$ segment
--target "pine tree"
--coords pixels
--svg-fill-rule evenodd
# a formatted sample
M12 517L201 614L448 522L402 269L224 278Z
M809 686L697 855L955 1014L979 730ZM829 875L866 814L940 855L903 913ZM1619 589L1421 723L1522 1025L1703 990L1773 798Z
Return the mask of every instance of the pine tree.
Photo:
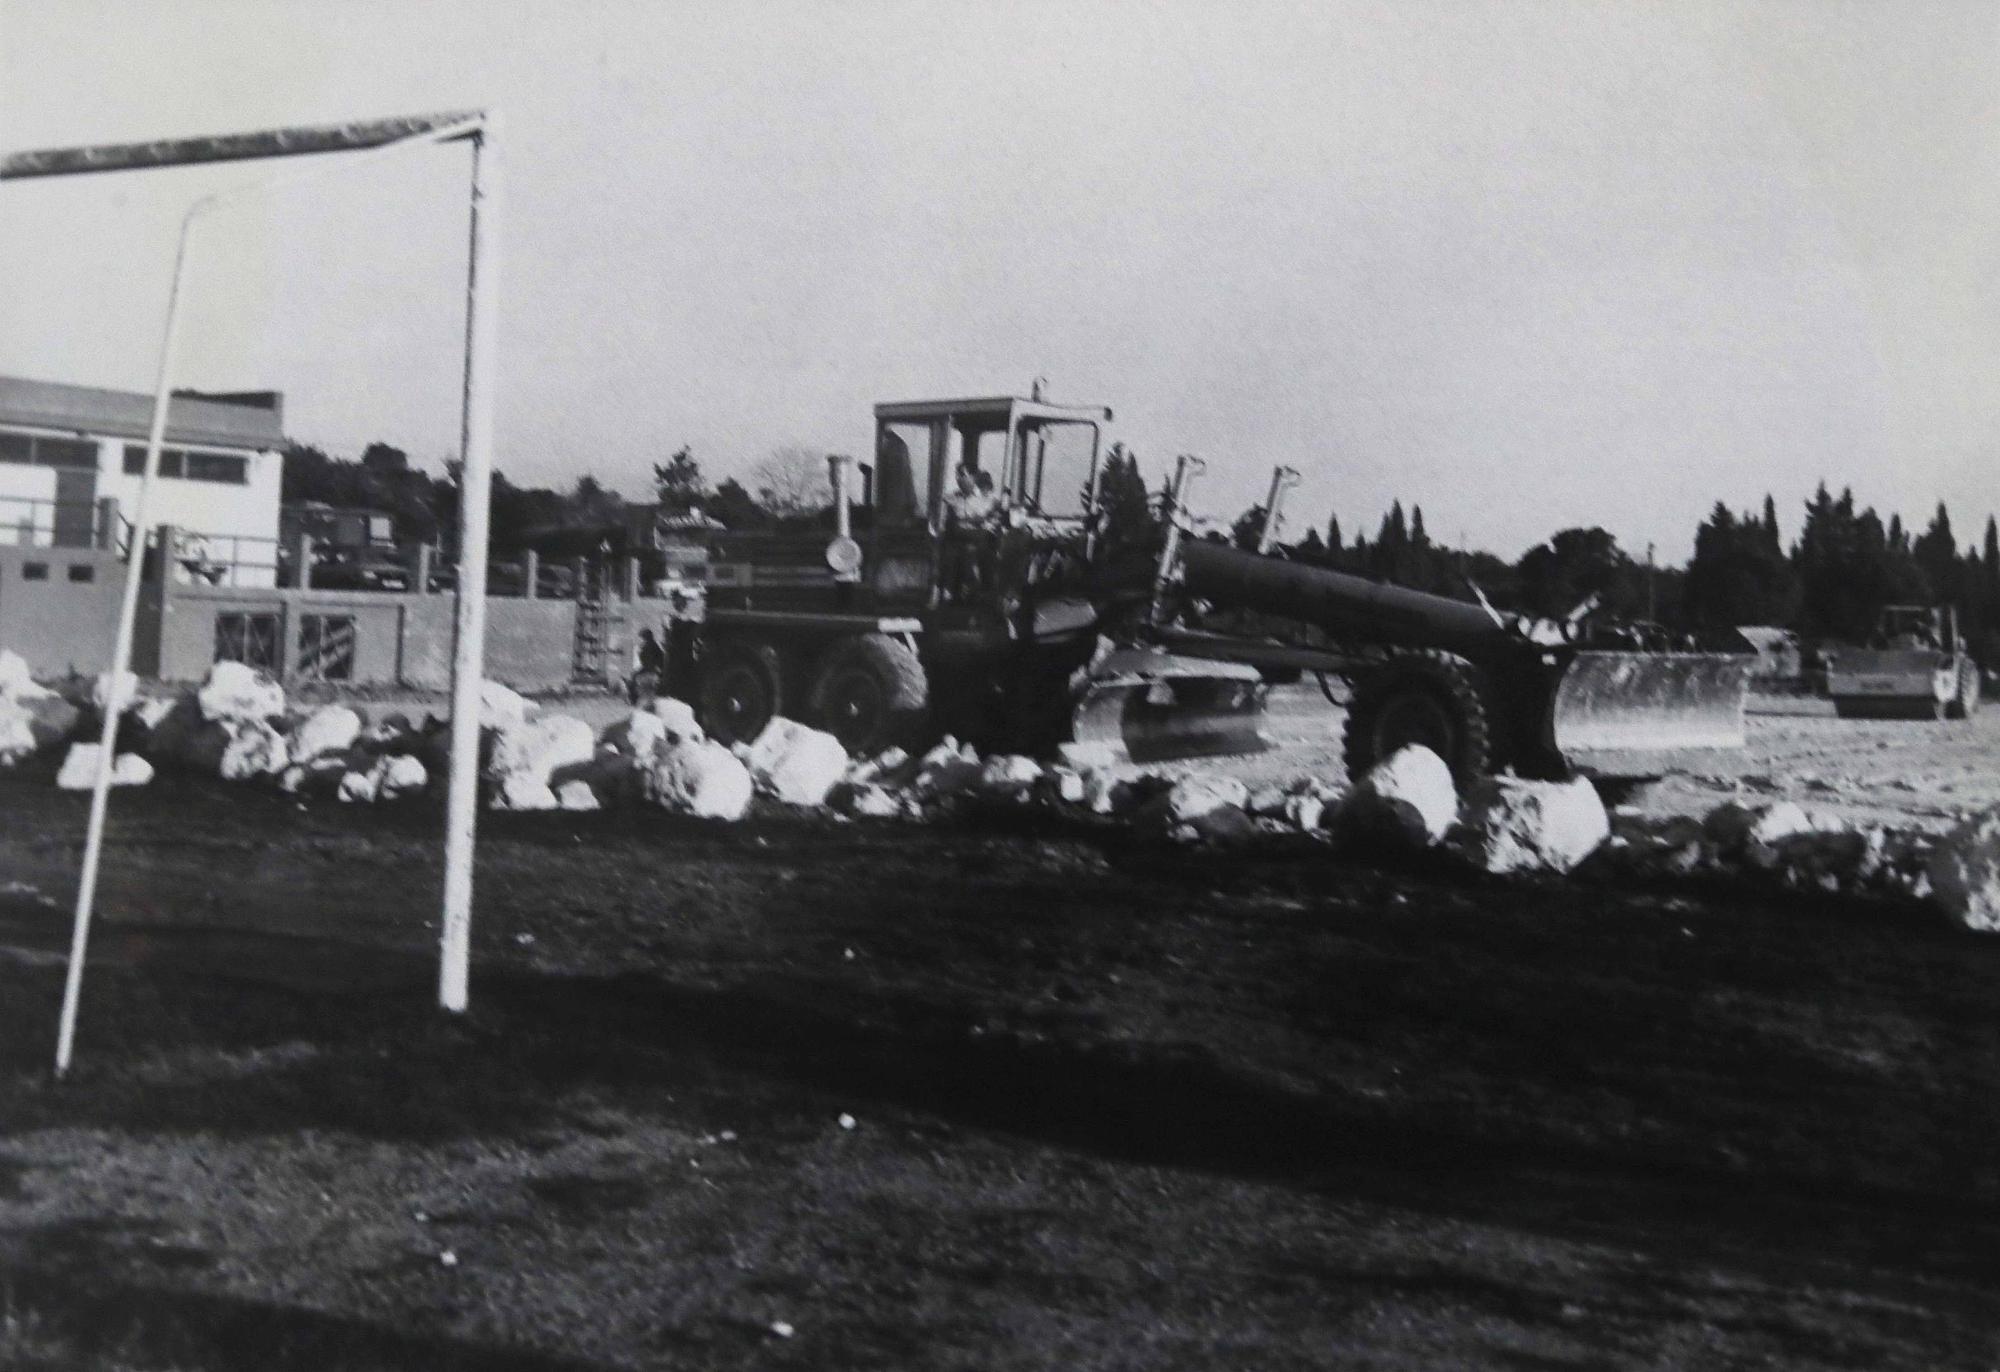
M1326 538L1326 546L1329 553L1338 554L1343 551L1343 543L1341 527L1337 515L1329 516Z
M1928 579L1935 594L1949 597L1955 589L1958 551L1945 503L1940 502L1931 523L1924 534L1916 540L1911 552Z
M1426 549L1429 545L1425 529L1421 507L1413 504L1409 534L1411 548L1418 550Z
M659 503L669 513L681 514L703 505L708 493L699 465L692 457L690 447L684 446L671 456L667 463L654 465L655 484Z

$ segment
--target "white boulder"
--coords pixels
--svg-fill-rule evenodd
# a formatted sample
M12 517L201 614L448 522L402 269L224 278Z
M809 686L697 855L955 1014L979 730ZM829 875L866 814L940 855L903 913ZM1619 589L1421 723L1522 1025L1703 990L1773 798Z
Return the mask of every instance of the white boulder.
M1564 783L1525 780L1509 777L1487 777L1475 785L1468 794L1459 828L1453 836L1453 848L1475 865L1491 873L1538 871L1568 873L1610 837L1609 817L1595 788L1583 777Z
M489 762L489 776L502 785L514 777L526 778L547 787L553 786L561 769L587 766L595 758L597 747L595 733L585 721L566 715L545 715L500 729Z
M202 717L208 720L227 723L262 722L283 714L285 709L285 696L281 686L265 674L242 663L225 661L214 664L196 693L196 700Z
M1080 774L1082 792L1080 803L1097 815L1111 815L1116 808L1120 782L1114 773L1109 767L1089 767Z
M906 804L902 798L882 785L865 781L845 784L837 794L837 808L843 813L857 817L876 818L893 818L906 813Z
M0 696L0 767L12 767L36 753L40 746L32 715L21 703L10 697Z
M1408 745L1376 765L1348 795L1340 811L1341 824L1357 835L1427 848L1441 841L1457 818L1458 796L1449 768L1436 753L1420 745Z
M996 754L984 760L978 778L978 789L987 795L1003 799L1022 799L1029 795L1043 777L1043 767L1034 759L1020 754Z
M91 699L94 706L101 714L108 712L111 707L113 680L111 673L107 672L98 675L94 682ZM122 705L128 706L134 703L138 695L139 679L136 673L128 670L118 674L118 698Z
M727 748L709 739L661 744L644 779L645 797L668 809L701 817L739 820L746 814L752 800L753 784L748 768Z
M428 772L423 762L413 755L393 755L380 758L371 772L375 785L377 799L383 801L394 800L422 792L428 784Z
M350 754L324 754L307 762L295 762L279 775L278 787L286 794L301 795L323 795L337 792L346 775L352 770Z
M33 681L29 665L21 655L12 650L0 650L0 697L21 697L40 693L43 689Z
M1039 787L1041 795L1048 801L1065 805L1082 804L1088 795L1084 776L1069 767L1060 765L1047 769L1043 774Z
M633 711L626 719L608 726L599 737L600 748L609 747L626 756L633 758L648 758L669 732L668 722L652 710Z
M751 744L746 762L758 790L787 804L809 807L821 806L849 769L849 757L837 737L788 719L773 718Z
M1779 843L1794 836L1814 832L1817 826L1813 818L1795 802L1783 801L1749 806L1731 800L1710 811L1703 821L1704 834L1719 851L1734 857L1756 849L1774 849Z
M978 785L982 776L982 767L975 749L970 744L962 745L948 737L919 758L910 787L920 798L928 799L952 797L966 793Z
M589 782L582 779L572 779L555 788L555 795L560 809L565 811L582 812L596 811L602 807L596 793Z
M524 723L536 708L534 704L504 685L490 680L482 680L479 690L480 702L480 722L482 728L504 730Z
M60 695L35 688L35 693L0 695L0 766L11 766L42 750L56 745L69 737L78 720L78 709Z
M244 781L283 773L291 763L286 738L270 725L261 721L244 721L236 724L217 764L217 776L226 781Z
M844 778L847 782L857 785L869 784L888 785L910 766L909 752L900 747L892 747L872 757L853 760Z
M1119 760L1118 752L1112 745L1101 742L1065 742L1058 745L1058 757L1063 765L1081 774L1087 773L1094 769L1110 769L1116 766Z
M99 744L75 744L70 747L56 778L56 785L62 789L76 791L90 790L94 787L100 752ZM125 754L114 757L111 779L112 786L144 785L155 775L152 766L136 754Z
M663 722L671 742L698 741L706 737L691 705L675 698L662 696L655 699L650 706L650 713Z
M341 778L337 793L338 799L344 803L372 803L378 799L380 778L375 771L347 771Z
M303 762L328 754L342 752L354 746L362 731L363 721L357 712L343 705L325 705L315 710L297 725L289 737L289 751L294 761Z
M130 704L126 713L128 719L135 720L150 734L180 703L172 697L156 697L142 699Z
M492 808L513 811L547 811L559 808L559 801L547 781L526 773L513 773L502 779L492 799Z
M1959 925L1976 932L2000 932L2000 807L1994 807L1965 820L1942 837L1931 850L1925 868L1933 898Z
M1247 785L1239 779L1212 773L1196 773L1176 779L1166 791L1162 802L1166 820L1173 824L1185 824L1225 808L1246 809L1250 796Z

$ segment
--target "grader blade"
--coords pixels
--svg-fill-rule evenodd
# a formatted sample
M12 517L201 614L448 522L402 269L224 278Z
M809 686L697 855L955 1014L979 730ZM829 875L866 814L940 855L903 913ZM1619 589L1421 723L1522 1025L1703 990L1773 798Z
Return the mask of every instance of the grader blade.
M1598 776L1657 776L1668 770L1702 769L1703 760L1741 753L1746 744L1745 705L1752 659L1748 654L1662 653L1583 651L1565 666L1552 703L1551 731L1556 748L1571 767Z
M1115 650L1095 666L1071 715L1071 733L1076 742L1108 745L1119 758L1141 763L1185 758L1261 752L1271 746L1261 729L1265 716L1265 684L1257 669L1240 664L1184 658L1150 649L1132 648Z

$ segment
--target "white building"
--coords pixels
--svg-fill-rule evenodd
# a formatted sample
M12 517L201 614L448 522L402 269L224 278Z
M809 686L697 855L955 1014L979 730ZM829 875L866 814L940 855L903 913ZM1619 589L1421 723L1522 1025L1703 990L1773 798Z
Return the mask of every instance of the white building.
M138 493L152 406L151 395L0 376L0 545L122 547ZM272 392L222 395L179 392L172 401L150 521L185 531L176 557L182 573L237 585L275 585L282 467L282 394Z

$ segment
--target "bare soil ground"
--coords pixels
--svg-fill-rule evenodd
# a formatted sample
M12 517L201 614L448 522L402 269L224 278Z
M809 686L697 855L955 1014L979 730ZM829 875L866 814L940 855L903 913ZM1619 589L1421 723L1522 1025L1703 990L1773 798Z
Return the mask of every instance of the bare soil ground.
M354 1368L1989 1367L1999 1360L2000 943L1948 931L1907 907L1749 896L1718 887L1479 881L1279 850L1248 857L1153 847L1119 831L1002 817L924 828L765 813L733 828L643 814L490 816L483 820L473 1013L451 1021L430 1010L439 819L426 809L301 807L268 796L174 781L117 797L77 1076L46 1080L84 802L22 777L0 787L0 1365L48 1368ZM1820 752L1870 753L1790 720L1759 727L1774 765L1825 771ZM1891 742L1885 753L1958 765L1947 744Z

